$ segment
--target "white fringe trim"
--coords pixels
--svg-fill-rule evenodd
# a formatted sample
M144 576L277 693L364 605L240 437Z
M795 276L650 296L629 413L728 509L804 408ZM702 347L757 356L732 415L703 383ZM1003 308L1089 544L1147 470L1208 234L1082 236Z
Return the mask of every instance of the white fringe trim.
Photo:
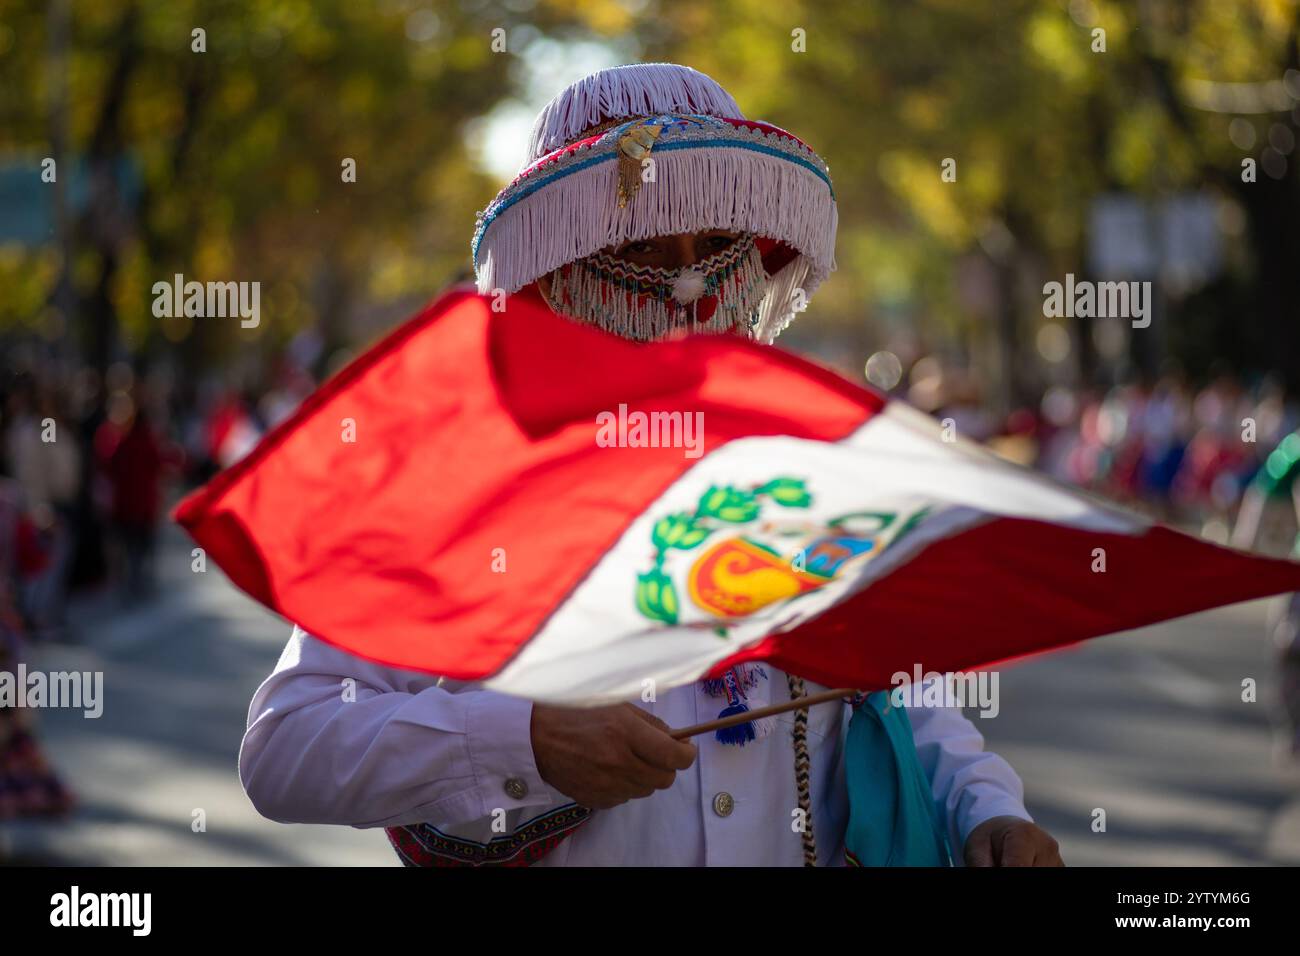
M703 73L678 64L652 63L627 65L595 72L568 87L543 107L534 123L524 167L575 139L584 131L604 121L665 113L692 113L737 119L745 118L733 98L715 81Z
M795 299L799 289L803 294L800 312L805 308L813 293L824 278L813 275L813 265L807 257L800 255L769 278L767 294L760 306L758 322L753 337L757 341L764 344L770 344L787 328L797 315Z
M825 182L809 170L779 157L733 147L672 151L655 154L657 181L645 183L625 209L617 205L618 176L615 162L602 162L553 182L507 209L487 228L479 248L478 290L485 295L499 288L510 294L565 264L615 244L657 236L720 229L745 231L784 242L801 254L773 277L762 306L756 337L769 343L792 321L795 292L801 288L806 302L835 267L834 250L838 219L837 207Z

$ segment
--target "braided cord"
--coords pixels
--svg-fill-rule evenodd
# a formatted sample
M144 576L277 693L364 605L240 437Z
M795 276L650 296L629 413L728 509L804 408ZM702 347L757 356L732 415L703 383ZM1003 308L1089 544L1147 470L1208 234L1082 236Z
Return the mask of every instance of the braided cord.
M794 711L793 739L798 806L802 810L804 827L801 833L805 867L817 866L817 851L811 811L810 784L810 760L807 742L809 709L805 707ZM804 679L787 673L787 678L791 700L797 699L806 695Z

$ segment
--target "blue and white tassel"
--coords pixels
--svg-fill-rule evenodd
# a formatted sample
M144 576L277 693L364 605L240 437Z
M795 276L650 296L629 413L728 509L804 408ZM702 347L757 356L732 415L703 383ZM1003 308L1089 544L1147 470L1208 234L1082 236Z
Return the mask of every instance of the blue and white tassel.
M718 715L719 719L745 713L750 710L745 693L745 686L753 687L759 677L766 679L766 672L755 666L739 676L735 667L725 672L719 680L705 682L706 690L710 690L710 685L719 686L729 703ZM768 717L719 729L715 733L716 738L721 744L741 746L749 742L766 737L772 732L775 724L774 718Z

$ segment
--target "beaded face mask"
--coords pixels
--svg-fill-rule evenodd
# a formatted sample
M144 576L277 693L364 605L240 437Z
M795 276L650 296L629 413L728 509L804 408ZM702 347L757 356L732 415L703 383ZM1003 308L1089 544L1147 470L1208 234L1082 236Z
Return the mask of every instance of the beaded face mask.
M695 332L722 332L734 329L752 338L769 281L753 233L742 233L731 245L689 267L672 269L637 265L610 253L599 252L567 264L552 272L551 302L558 311L623 337L639 341L652 341L676 330Z

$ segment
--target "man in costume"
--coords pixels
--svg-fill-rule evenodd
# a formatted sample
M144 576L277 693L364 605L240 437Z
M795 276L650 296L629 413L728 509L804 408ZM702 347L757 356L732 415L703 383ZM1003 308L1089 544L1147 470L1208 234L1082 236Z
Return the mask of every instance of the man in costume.
M1061 865L1055 841L1029 819L1018 778L955 706L893 706L881 695L804 707L682 742L668 731L825 690L763 664L749 664L639 702L585 710L537 704L467 684L368 663L296 629L278 665L253 699L240 758L241 780L259 812L277 820L384 827L403 862L415 865L737 865L944 864L951 858L969 865ZM645 64L600 71L566 89L543 109L536 122L525 168L480 215L472 246L480 293L541 298L556 312L636 341L652 341L689 332L742 335L768 344L785 328L832 269L837 213L828 167L804 142L772 125L744 119L734 100L709 77L679 65ZM887 777L898 784L886 792L872 786Z

